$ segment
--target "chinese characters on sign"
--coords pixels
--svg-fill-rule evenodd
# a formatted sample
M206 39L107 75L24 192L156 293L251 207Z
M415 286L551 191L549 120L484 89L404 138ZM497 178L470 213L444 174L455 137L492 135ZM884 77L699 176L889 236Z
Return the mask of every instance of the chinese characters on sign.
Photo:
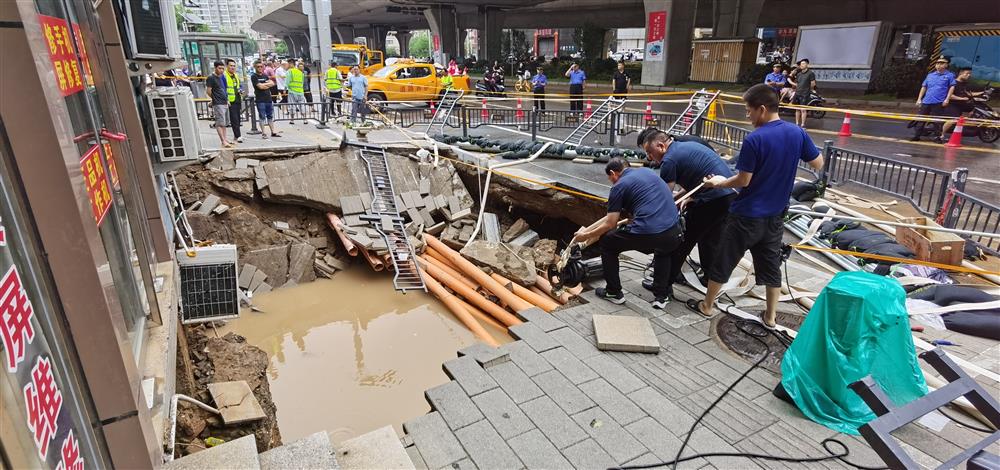
M43 15L39 15L39 19L55 74L56 80L62 95L67 96L83 90L83 78L76 59L72 44L73 40L67 21L62 19Z
M38 355L31 374L31 382L24 386L24 395L27 411L27 426L33 433L35 443L41 457L46 458L50 440L58 433L58 419L62 406L62 395L54 378L49 360Z
M110 143L104 142L102 145L106 156L107 162L112 184L116 189L120 187L118 174L114 157Z
M777 28L777 35L780 37L793 37L797 35L797 28Z
M6 354L6 361L7 371L16 372L18 368L18 364L24 360L26 352L26 346L30 345L35 335L31 321L33 314L33 309L22 285L20 277L15 266L11 266L0 282L0 334Z
M81 168L95 221L99 226L107 213L111 205L111 196L104 170L100 158L100 152L98 152L98 146L92 146L84 155L81 161ZM115 175L113 179L118 179Z
M63 443L61 449L61 458L60 462L55 470L84 470L84 461L80 455L79 444L74 435L71 429Z
M649 61L663 61L664 53L664 41L666 29L666 11L655 11L649 13L646 31L646 48L644 60Z

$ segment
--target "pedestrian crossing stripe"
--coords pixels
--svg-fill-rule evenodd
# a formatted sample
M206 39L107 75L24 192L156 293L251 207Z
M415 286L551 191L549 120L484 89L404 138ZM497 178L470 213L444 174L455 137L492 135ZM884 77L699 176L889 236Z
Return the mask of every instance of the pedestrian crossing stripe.
M969 30L939 31L935 33L935 37L932 58L936 58L940 56L944 38L949 37L970 37L993 36L1000 36L1000 29L971 29ZM928 65L927 70L929 71L933 69L934 65L933 62Z

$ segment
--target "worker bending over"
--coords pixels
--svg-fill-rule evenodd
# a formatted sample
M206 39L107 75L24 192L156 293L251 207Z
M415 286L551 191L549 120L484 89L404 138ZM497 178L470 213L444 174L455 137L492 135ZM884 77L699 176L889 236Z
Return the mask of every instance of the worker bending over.
M682 230L678 223L679 217L670 190L654 172L647 168L632 168L621 158L611 158L604 169L612 185L608 201L607 215L590 226L577 231L571 243L578 242L589 243L598 238L606 287L595 290L597 296L616 304L623 304L625 300L619 274L619 254L629 250L654 251L653 289L655 300L651 303L654 308L663 309L667 303L668 280L670 269L670 254L682 241ZM629 223L621 228L617 227L623 213L629 215Z
M739 188L739 193L731 204L722 232L717 253L711 265L705 267L709 281L706 295L702 301L688 300L688 308L707 316L713 315L713 303L746 251L752 254L756 284L766 286L766 310L762 316L765 326L774 327L781 282L781 245L784 216L793 185L799 160L806 162L817 171L823 167L823 157L806 132L801 128L778 118L778 97L766 84L758 84L751 87L744 95L747 117L756 129L745 138L737 158L735 176L712 175L704 179L707 188Z
M671 269L668 281L668 299L673 296L672 283L681 281L680 274L685 261L697 243L699 250L699 260L703 268L713 263L723 223L732 201L736 196L735 190L722 188L708 189L701 188L682 202L679 207L679 212L683 213L685 222L684 240L671 255ZM677 197L695 190L707 176L718 175L726 178L733 176L733 172L712 148L694 141L682 142L660 130L645 133L645 139L640 145L654 165L658 165L661 179L669 185L678 184L683 190L674 193ZM652 280L643 280L643 287L652 290Z

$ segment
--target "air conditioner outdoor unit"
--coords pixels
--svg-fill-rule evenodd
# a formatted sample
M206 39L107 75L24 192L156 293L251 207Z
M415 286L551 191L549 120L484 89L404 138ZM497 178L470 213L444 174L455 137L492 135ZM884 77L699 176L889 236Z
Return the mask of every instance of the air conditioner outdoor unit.
M237 318L239 314L238 271L237 266L237 247L231 244L194 247L195 256L191 257L186 250L178 250L175 255L179 266L180 282L180 302L181 322L186 324Z
M181 58L180 43L178 39L177 26L175 18L174 1L170 0L119 0L126 31L126 35L128 58L135 60L172 60Z
M158 149L156 156L160 163L197 160L202 152L200 137L197 125L197 117L192 93L189 87L162 87L150 92L146 95L149 106L154 132L154 141Z

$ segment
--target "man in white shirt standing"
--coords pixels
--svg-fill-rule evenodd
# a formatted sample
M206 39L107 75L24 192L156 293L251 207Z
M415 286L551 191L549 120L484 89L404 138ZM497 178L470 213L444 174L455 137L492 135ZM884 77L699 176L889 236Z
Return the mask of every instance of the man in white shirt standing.
M280 98L280 103L288 103L287 82L287 72L290 67L288 60L283 60L280 67L277 68L274 73L276 84Z

